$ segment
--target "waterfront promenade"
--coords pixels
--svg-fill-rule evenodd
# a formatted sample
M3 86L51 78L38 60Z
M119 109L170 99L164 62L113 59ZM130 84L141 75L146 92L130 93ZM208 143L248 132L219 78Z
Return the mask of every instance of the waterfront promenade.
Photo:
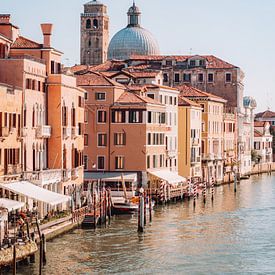
M77 230L48 242L47 251L48 262L44 272L48 274L104 274L108 273L123 274L221 274L275 273L274 259L275 255L274 237L275 219L274 215L275 187L275 173L270 176L266 175L254 176L249 180L242 181L235 195L233 189L233 184L217 187L215 191L215 198L212 204L209 192L207 202L204 207L201 196L194 210L192 201L161 206L155 209L152 224L147 227L144 234L137 234L137 221L136 216L126 216L114 217L109 227L95 230ZM34 265L29 268L19 268L19 274L37 274L38 266Z

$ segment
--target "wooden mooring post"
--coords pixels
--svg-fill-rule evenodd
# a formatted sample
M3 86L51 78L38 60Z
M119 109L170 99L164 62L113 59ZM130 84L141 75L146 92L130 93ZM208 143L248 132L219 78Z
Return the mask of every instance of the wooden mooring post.
M93 208L94 216L93 214L94 218L94 228L95 230L97 226L96 211L96 195L94 191L93 198Z
M214 193L215 191L214 186L215 188L214 183L214 179L212 176L211 185L211 199L213 202L214 198Z
M144 199L143 192L141 192L140 196L139 194L139 199L138 216L138 232L143 232L144 230L144 205L145 207L144 203Z
M149 221L152 222L152 201L151 188L149 191L149 198L148 196L149 202Z
M204 181L203 192L203 201L205 205L206 203L206 197L207 185L206 181Z
M43 265L45 266L47 262L46 255L46 238L44 234L42 234L42 240L43 254Z
M146 198L147 200L146 195L147 194L145 190L143 195L144 199L144 226L146 226L147 221L146 214L147 210L146 212L147 209L146 204L147 206L146 202Z
M236 194L237 190L237 175L238 174L234 173L234 191Z
M16 263L17 265L16 256L16 243L14 243L13 248L13 275L15 275L17 271L17 268Z

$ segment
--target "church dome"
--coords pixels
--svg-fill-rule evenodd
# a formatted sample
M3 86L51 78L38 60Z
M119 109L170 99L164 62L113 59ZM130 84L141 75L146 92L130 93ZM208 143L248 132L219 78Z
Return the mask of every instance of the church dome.
M140 17L141 13L138 7L134 3L132 7L130 7L127 14L128 16L128 26L115 34L111 40L109 45L108 52L108 60L115 59L122 60L129 59L131 55L135 54L138 55L159 55L160 53L158 43L154 37L149 31L145 29L140 26Z

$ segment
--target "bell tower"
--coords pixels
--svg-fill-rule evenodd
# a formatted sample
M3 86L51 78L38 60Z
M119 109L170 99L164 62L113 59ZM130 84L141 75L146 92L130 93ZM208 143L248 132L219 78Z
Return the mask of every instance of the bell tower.
M96 0L94 0L89 2L84 5L84 13L81 14L81 51L80 56L81 64L88 65L96 65L104 63L107 59L107 55L109 40L109 18L107 14L107 6Z

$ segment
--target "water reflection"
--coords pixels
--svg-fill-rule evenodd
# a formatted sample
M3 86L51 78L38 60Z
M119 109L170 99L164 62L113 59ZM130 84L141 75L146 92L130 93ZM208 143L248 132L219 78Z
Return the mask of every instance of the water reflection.
M194 209L192 200L157 208L153 216L153 223L147 226L144 234L137 234L137 218L130 216L114 217L111 225L106 228L95 230L77 230L49 243L47 247L48 264L44 271L47 274L103 274L108 273L133 274L224 274L269 273L275 273L275 177L274 177L266 176L254 177L247 181L242 182L238 187L238 192L234 194L233 185L222 186L216 189L214 203L209 192L206 205L199 199ZM37 265L30 268L21 268L19 274L37 274Z

